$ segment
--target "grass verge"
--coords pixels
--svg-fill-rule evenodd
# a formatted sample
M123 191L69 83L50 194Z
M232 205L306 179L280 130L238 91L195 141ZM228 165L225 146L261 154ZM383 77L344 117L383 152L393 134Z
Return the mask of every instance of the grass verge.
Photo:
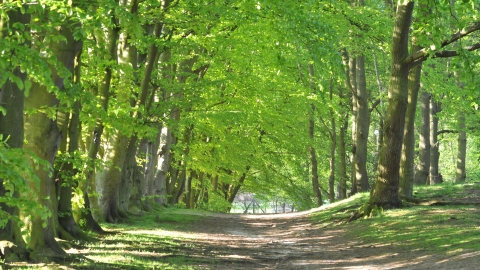
M104 229L112 234L93 236L100 241L94 242L86 242L66 243L65 249L70 256L64 259L59 259L51 264L38 264L18 263L9 265L16 269L164 269L168 270L185 269L197 269L191 265L202 265L202 259L189 256L190 251L196 247L189 239L188 233L180 233L188 230L189 225L201 219L202 212L196 211L196 215L187 215L193 210L184 210L172 208L158 208L142 216L133 216L129 219L119 224L100 224Z
M362 218L350 223L346 222L353 211L362 206L368 199L368 194L356 194L347 202L341 202L336 206L325 211L318 212L312 215L315 222L328 226L339 226L344 227L350 236L359 240L362 244L374 246L394 245L401 250L410 251L430 251L443 254L454 255L469 250L480 250L480 214L478 205L421 206L412 206L380 212L374 217ZM480 186L475 184L456 185L445 184L433 186L424 186L414 190L415 197L422 199L442 199L453 200L457 199L462 201L469 200L477 204Z

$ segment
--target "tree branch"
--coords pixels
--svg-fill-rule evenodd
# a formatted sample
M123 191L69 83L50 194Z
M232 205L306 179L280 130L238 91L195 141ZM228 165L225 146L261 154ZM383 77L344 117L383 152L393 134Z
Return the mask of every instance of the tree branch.
M380 104L381 100L382 99L376 99L372 104L369 110L370 113Z
M436 133L439 135L446 133L458 133L458 131L456 130L441 130Z
M470 25L464 29L460 30L453 34L450 38L443 41L438 49L444 48L446 46L476 31L480 30L480 22L475 22ZM422 49L417 51L411 54L405 58L402 62L402 64L411 64L417 61L418 60L423 60L430 55L430 53L428 49L424 48ZM444 56L447 57L449 56Z
M441 58L458 56L459 54L459 52L454 50L445 50L447 51L435 52L435 55L434 53L433 58ZM479 49L480 49L480 43L478 43L473 45L465 47L463 50L468 51L473 51Z

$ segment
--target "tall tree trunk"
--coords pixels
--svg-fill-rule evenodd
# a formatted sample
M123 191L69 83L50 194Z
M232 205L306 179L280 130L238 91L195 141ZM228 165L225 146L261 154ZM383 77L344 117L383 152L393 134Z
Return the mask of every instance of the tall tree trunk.
M178 200L183 190L186 178L186 170L179 170L173 166L169 166L175 161L179 166L179 168L184 168L182 164L183 160L175 155L181 154L174 151L170 148L169 158L165 160L167 162L166 166L169 167L170 174L170 178L166 180L166 187L167 195L170 195L169 202L171 204L175 204ZM192 68L198 59L198 56L194 56L190 58L183 60L179 65L176 75L176 80L179 85L185 84L189 76L192 75ZM180 119L182 111L182 107L176 107L171 110L170 119L177 123ZM169 128L166 132L170 132L171 140L171 145L178 144L179 138L173 134L173 131ZM171 93L173 99L182 100L184 95L182 92ZM170 56L169 52L164 56L168 59ZM184 139L186 138L185 135L188 133L184 133Z
M340 171L341 169L340 194L339 199L345 199L347 196L347 183L348 179L347 172L347 155L345 145L346 145L345 136L347 132L348 126L348 120L349 114L346 112L344 122L340 130L339 141L340 147L339 151L340 151L341 166ZM348 88L350 94L346 96L351 98L354 91L352 84L352 81L350 71L350 62L347 51L344 49L342 49L342 59L344 67L345 73L345 81ZM340 104L342 106L346 97L343 95L342 88L339 88L339 95L342 100ZM352 178L352 187L351 194L354 194L356 191L355 183L353 181L353 175ZM353 107L353 100L351 104L352 114L354 110ZM353 164L350 168L353 173ZM354 124L352 120L352 125Z
M430 154L430 167L429 171L430 179L430 185L438 184L443 182L442 176L439 172L438 164L440 155L439 149L438 132L438 117L437 113L441 112L441 103L437 102L431 97L430 104L430 143L431 147Z
M54 180L45 170L35 170L40 179L40 183L39 202L52 212L52 216L47 219L47 226L43 227L43 220L39 217L32 217L31 239L28 247L44 255L47 250L62 255L66 255L55 239L57 232L61 227L58 222L58 205L56 188ZM51 120L49 116L45 113L36 111L35 113L24 116L25 122L26 138L29 143L26 147L43 159L47 160L52 166L60 146L62 136L67 136L61 133L55 121ZM64 26L60 28L59 32L66 40L54 43L49 46L60 63L73 73L75 59L82 47L80 42L75 41L73 37L73 29L69 26ZM34 110L39 110L45 107L58 109L59 102L55 94L48 91L46 86L41 86L34 82L30 95L25 102L25 107ZM60 91L65 91L64 79L58 73L54 68L51 78ZM66 232L62 232L65 237Z
M456 173L455 182L458 183L464 183L466 179L466 154L467 144L465 114L464 110L460 109L458 112L458 134L457 143L458 141L457 154ZM464 87L464 83L460 81L458 72L454 72L454 74L457 86L461 89L465 88Z
M368 106L368 94L366 86L364 60L364 56L362 55L356 57L356 88L355 86L356 94L356 114L357 112L355 123L356 123L354 147L355 151L354 166L354 173L356 186L358 192L364 192L369 190L369 184L366 163L367 165L367 147L369 130L370 120L370 112Z
M119 208L122 213L128 213L132 197L136 197L136 190L134 190L136 187L135 182L138 175L137 168L136 156L137 146L137 136L132 136L129 140L128 145L125 151L126 155L122 167L121 175L120 184L118 188L119 196ZM132 212L136 213L141 207L139 204L137 208Z
M160 144L160 137L163 124L158 124L158 132L155 140L148 142L149 146L147 152L147 166L143 169L145 169L145 174L147 185L147 199L144 205L148 208L152 208L155 204L156 186L155 178L156 171L160 169L158 165L158 161Z
M104 129L103 121L99 116L96 121L88 151L88 155L86 180L81 186L84 196L84 208L87 210L81 212L81 219L84 220L85 228L94 231L102 232L103 231L94 218L92 212L96 210L91 207L94 202L89 200L96 200L98 199L89 195L95 192L95 161L97 158ZM113 27L108 30L106 43L102 43L103 39L99 38L99 46L104 46L109 55L105 56L111 61L117 61L117 42L119 35L120 28L117 26L118 20L114 15L115 12L112 9L112 14L110 19ZM99 91L102 111L107 112L109 103L110 95L111 82L113 71L113 67L111 64L105 66L105 70L103 78L101 78L99 85ZM100 216L98 212L96 216Z
M137 148L136 157L131 165L133 166L133 179L134 191L130 199L130 205L138 212L145 210L145 200L148 190L148 185L145 172L148 166L147 162L148 158L149 147L151 146L147 139L142 139L139 143Z
M379 126L377 130L375 130L375 159L373 169L376 173L378 170L378 161L379 149L379 145L381 145L383 141L383 132L384 110L382 109L378 109L378 107L375 107L375 109L378 113L379 119ZM385 89L382 82L380 74L380 71L377 59L375 50L372 49L373 58L373 62L375 71L376 79L379 91L380 94L384 93ZM380 99L380 103L379 103L382 107L383 109L383 103L384 105L383 99Z
M127 155L127 145L136 145L137 136L133 135L129 138L118 131L116 137L112 159L111 158L112 164L99 179L103 194L99 201L102 216L108 222L113 222L119 217L124 217L126 213L119 208L119 180L122 174L118 169L124 166ZM140 86L140 91L138 99L135 105L138 109L135 114L134 118L141 119L143 114L147 112L149 108L147 98L150 92L150 82L153 70L156 65L158 50L157 44L153 43L150 46L148 53L142 80ZM155 24L152 36L157 39L162 31L163 24L159 22ZM165 1L163 8L167 8L169 1ZM124 202L128 205L128 200ZM130 150L134 153L131 147Z
M430 103L431 95L424 91L421 94L421 126L419 138L419 162L416 167L415 177L414 181L416 185L424 185L427 183L427 179L429 179L430 157L430 148L431 150L430 141Z
M370 204L382 207L398 207L400 203L398 191L399 185L399 173L400 161L406 110L408 102L408 81L409 65L403 62L408 53L408 42L409 32L413 11L414 3L407 0L399 0L397 7L391 52L392 56L392 63L390 79L388 91L388 101L386 114L384 122L384 139L380 149L379 157L378 178L371 192L370 200Z
M88 237L79 227L74 218L72 208L72 198L73 186L79 184L73 181L76 171L72 162L65 162L62 166L57 183L57 190L59 199L58 208L58 212L62 214L58 218L59 225L70 235L76 238L88 239ZM72 159L74 157L75 153L78 149L78 145L80 134L80 113L81 105L79 100L75 101L71 110L69 123L64 127L68 129L63 132L64 136L62 144L65 144L66 150ZM73 81L76 85L80 85L80 66L82 49L83 45L81 41L74 40L74 47L78 47L78 53L76 56L74 66L72 72ZM69 178L67 183L64 183L63 175ZM75 25L75 27L82 27L79 25ZM67 137L68 139L68 148L67 145Z
M193 200L194 196L194 192L192 186L193 179L197 176L196 175L195 171L191 171L188 177L186 182L185 193L185 198L186 208L188 209L192 209L194 208L194 204Z
M335 201L335 171L336 139L336 124L335 113L332 107L330 110L330 116L331 122L330 131L329 131L331 143L330 148L330 165L329 188L329 198L331 204ZM333 80L331 80L330 83L330 102L333 102Z
M56 234L56 230L53 219L57 217L57 200L54 180L49 173L42 168L35 171L40 180L40 189L38 193L38 203L53 213L46 219L46 227L43 227L44 220L39 216L32 217L31 224L31 238L28 244L29 248L44 255L52 254L46 250L50 250L59 254L65 254L62 249L55 240ZM55 122L44 113L37 111L24 117L25 125L25 138L29 143L24 147L31 151L41 158L53 165L62 136ZM25 109L38 110L43 107L53 108L58 106L58 101L53 93L48 92L45 86L33 83L30 95L25 102ZM35 254L34 258L39 258ZM35 188L34 184L31 188Z
M455 182L458 183L464 183L466 179L466 171L465 167L466 157L466 150L467 142L466 133L465 114L461 111L459 112L458 121L458 140L457 138L458 144L457 156L456 175Z
M72 178L76 173L76 172L72 162L66 162L61 169L60 175L65 175L69 177L68 183L57 185L57 188L59 192L59 197L58 212L62 214L58 218L60 226L73 237L78 238L86 239L88 238L79 227L74 219L72 208L72 199L73 185L75 185ZM78 143L80 131L80 122L79 118L80 108L80 102L76 101L74 104L68 129L68 134L69 142L67 151L72 158L74 154L78 149ZM58 181L59 183L64 181Z
M233 183L229 185L228 191L227 194L227 198L226 198L229 203L232 204L234 200L245 180L248 172L250 170L250 166L247 166L244 173L243 172L240 178Z
M113 139L113 147L103 159L110 161L110 165L106 167L100 172L96 174L97 189L100 195L98 201L100 209L100 214L104 221L112 223L117 221L120 218L124 218L126 214L119 207L119 196L120 180L122 176L121 168L122 168L126 158L126 154L129 143L129 139L130 138L119 132Z
M52 212L52 216L47 218L46 223L46 227L43 226L44 220L39 216L32 217L31 224L31 238L28 247L38 253L38 255L30 255L37 260L42 256L52 255L51 251L57 254L65 255L66 254L58 244L55 239L56 233L55 223L53 219L57 217L57 203L54 179L50 176L49 172L42 168L35 171L40 180L40 189L38 193L39 199L39 203ZM61 135L55 122L49 118L46 114L39 112L25 116L25 136L29 143L25 148L31 151L41 158L53 165L61 139ZM46 87L41 86L34 83L30 94L25 103L25 107L29 109L38 109L44 106L50 107L57 106L57 101L54 95L46 90Z
M316 153L314 146L310 146L310 154L311 170L311 174L312 186L317 206L321 206L323 203L318 178L318 167ZM313 128L314 122L312 118L310 121L310 129L309 134L313 134Z
M177 177L171 179L170 188L172 197L169 202L172 205L178 203L181 196L185 190L186 185L188 184L188 180L187 176L188 172L188 166L187 162L190 150L190 144L193 134L194 125L192 123L184 132L182 143L186 146L183 151L177 151L176 156L179 157L181 152L183 157L178 161L178 169L171 167L171 175L177 175Z
M414 162L415 150L415 119L417 104L418 94L420 87L420 81L422 65L420 64L410 70L408 80L408 102L405 122L404 135L400 165L400 182L399 189L400 195L411 198L413 193L414 173L415 166ZM412 45L412 52L419 50L420 46Z
M4 85L0 87L0 105L6 110L6 114L0 113L0 133L4 139L9 138L7 142L8 146L12 148L23 148L24 136L24 123L23 119L24 105L24 92L18 86L18 85L10 80L7 80ZM7 262L21 260L26 258L26 245L22 237L20 228L16 222L8 220L3 228L0 225L0 257ZM30 20L30 14L25 12L23 13L18 9L7 13L12 27L16 23L26 26L24 31L29 31L28 24ZM3 211L12 216L18 216L20 210L16 207L7 205L0 202L0 211ZM23 82L25 82L27 74L20 71L20 67L14 67L13 75ZM4 180L0 178L0 197L5 196L7 192L11 192L4 185ZM11 254L6 254L9 250L8 243L12 243L17 250L10 250ZM18 199L20 194L14 191L13 196ZM6 35L7 31L3 32L0 28L0 35ZM29 47L29 41L23 45Z
M356 148L357 120L358 109L357 107L358 103L357 98L357 89L356 91L357 86L356 63L356 58L352 57L348 59L347 79L347 83L349 86L351 92L352 102L352 117L351 124L352 142L352 146L351 153L352 151L351 166L351 180L352 184L351 195L357 194L358 190L358 186L356 182L356 166L357 162Z
M348 178L347 174L347 170L346 157L347 159L345 144L345 136L348 126L348 120L345 119L344 123L340 129L339 136L339 144L340 166L340 184L339 182L340 187L339 198L337 199L343 199L347 198L347 178Z
M170 169L171 160L170 153L171 155L172 136L170 129L163 128L161 132L160 141L161 139L161 150L159 154L159 164L155 176L154 184L155 196L155 200L157 204L163 205L167 205L168 184L167 179L167 174Z
M152 192L156 203L160 205L167 205L168 185L167 174L170 169L171 161L171 146L173 142L173 135L171 129L161 125L158 130L156 146L158 144L155 154L160 147L160 151L156 154L158 161L157 167L152 184L153 188ZM168 81L173 81L172 74L171 76L172 65L168 63L171 57L171 51L168 48L159 55L159 62L163 65L160 65L160 72L163 80ZM162 101L165 101L167 97L167 93L166 89L162 89L161 93L158 93L159 97ZM172 113L170 117L174 119L177 116ZM180 113L175 110L174 113L178 114L178 119Z
M315 124L314 119L315 112L316 110L315 105L311 104L311 109L309 123L310 152L311 172L311 177L313 192L316 200L317 206L321 206L323 203L319 182L318 175L318 168L316 152L314 145L315 138L314 133ZM314 76L314 70L313 65L309 64L308 66L310 79L310 85L314 93L316 92L314 82L313 80Z

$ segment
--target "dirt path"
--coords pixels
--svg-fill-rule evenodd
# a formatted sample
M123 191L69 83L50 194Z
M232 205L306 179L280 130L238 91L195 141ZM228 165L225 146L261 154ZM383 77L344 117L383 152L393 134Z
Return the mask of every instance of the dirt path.
M412 252L396 248L394 244L382 246L365 245L357 239L349 239L345 231L333 228L322 228L312 222L304 212L280 215L242 215L212 214L184 229L183 233L188 237L181 241L185 248L187 258L197 261L205 261L205 263L196 263L197 267L207 269L475 269L480 267L478 260L480 251L470 252L455 256L442 255L426 252Z

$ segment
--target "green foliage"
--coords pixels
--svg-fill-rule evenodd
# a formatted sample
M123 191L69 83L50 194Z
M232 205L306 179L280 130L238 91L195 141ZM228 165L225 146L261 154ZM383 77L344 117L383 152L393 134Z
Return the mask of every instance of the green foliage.
M210 192L209 195L208 202L200 202L198 206L196 206L200 209L201 209L218 212L227 212L231 209L231 204L227 201L226 201L224 197L219 194L215 192Z
M175 138L172 146L173 168L206 175L205 179L219 178L219 186L234 188L245 171L247 176L241 190L260 194L266 198L279 196L293 202L297 210L309 209L315 205L311 187L309 147L317 149L320 184L325 191L329 174L329 122L334 118L338 126L349 117L350 103L341 52L345 50L353 57L362 52L368 64L376 61L379 71L367 64L366 72L371 104L378 98L381 102L372 113L371 131L377 129L384 110L387 97L385 89L389 72L389 43L393 28L392 14L385 1L367 0L364 6L352 6L350 1L323 2L273 1L175 1L166 10L159 1L115 1L99 0L85 3L76 1L45 1L27 6L18 1L3 3L0 12L2 20L0 67L0 87L9 79L28 95L33 83L47 88L59 99L60 107L52 106L39 109L55 119L58 109L69 111L74 101L81 102L82 150L72 155L62 153L57 157L55 168L61 175L63 164L71 163L78 173L62 176L64 185L75 185L96 168L100 169L110 162L109 149L118 134L155 140L159 127L168 128ZM447 67L446 61L437 61L436 66L426 65L422 85L437 98L452 101L452 106L445 109L443 127L452 128L456 125L455 108L468 106L469 121L472 127L477 119L477 81L469 82L461 92L450 74L452 70L468 70L467 79L478 72L478 55L460 49L462 60L449 60L449 72L437 72ZM412 35L418 36L418 42L433 52L431 45L438 47L451 33L468 25L477 16L471 1L456 1L452 7L449 1L436 2L418 1ZM55 47L66 39L57 30L71 26L75 39L83 41L80 82L73 86L72 76L53 55ZM192 187L196 193L208 194L208 203L199 199L195 204L202 209L225 211L231 207L223 194L212 192L213 186L194 177ZM148 84L147 102L138 105L147 57L152 44L158 48L153 72ZM86 153L93 129L101 124L104 130L98 161L86 160ZM369 141L368 172L373 180L376 175L376 146L372 134ZM31 14L31 24L9 23L8 12L17 10ZM467 169L473 174L478 171L476 141L473 137ZM114 56L107 51L108 31L120 31ZM450 178L454 171L453 150L442 156L446 175ZM308 137L309 117L314 114L315 138ZM18 67L28 74L28 80L22 81L12 72ZM61 92L51 79L57 72L65 86ZM74 205L82 207L82 191L77 187ZM158 37L151 34L156 24L163 26ZM107 96L98 92L106 83L110 87ZM442 145L453 144L455 138L445 136ZM111 73L111 81L103 81L107 68ZM351 134L347 131L347 149L351 149ZM315 74L309 78L309 64L315 68ZM465 45L473 44L473 40L466 40ZM108 97L108 110L103 105ZM381 215L382 209L373 209ZM446 49L458 49L452 45ZM330 98L330 87L334 89Z
M35 172L35 169L43 168L48 171L50 167L49 163L37 157L32 153L21 149L8 147L6 142L8 139L7 137L4 141L0 133L0 174L1 184L6 193L0 197L0 203L3 203L9 207L16 207L26 215L35 214L45 218L49 215L49 209L44 209L37 199L37 192L39 188L39 180ZM21 225L23 223L17 215L11 215L0 208L0 227L4 227L8 220L12 220Z

